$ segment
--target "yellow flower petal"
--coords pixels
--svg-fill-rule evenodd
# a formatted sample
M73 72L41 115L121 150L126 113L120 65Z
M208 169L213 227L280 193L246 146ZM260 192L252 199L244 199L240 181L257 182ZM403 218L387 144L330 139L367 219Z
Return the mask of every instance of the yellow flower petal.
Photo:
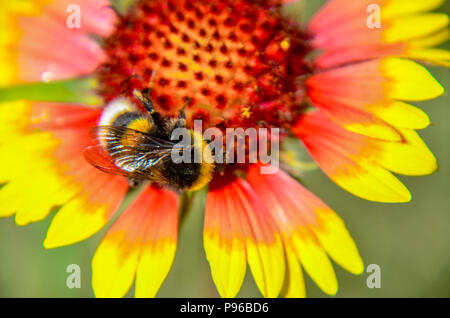
M32 0L11 1L5 0L0 0L0 68L2 70L0 73L0 86L10 84L14 82L17 76L16 51L10 48L16 44L22 34L17 24L17 17L20 15L30 15L39 13L43 5L50 1Z
M356 274L361 274L365 268L356 246L345 225L341 218L338 217L332 210L326 209L315 209L319 220L316 222L320 225L311 227L325 250L336 263L351 273Z
M156 208L154 204L147 206L152 210L151 217L145 230L144 236L141 245L141 254L138 267L137 266L136 281L135 296L141 298L155 297L165 279L169 272L175 257L177 242L178 220L178 199L176 195L168 190L157 190L162 194L156 195L155 200L161 201L161 195L165 197L164 204ZM144 210L144 214L149 212Z
M385 124L378 124L368 122L370 123L357 123L347 124L343 125L346 129L352 132L360 134L366 136L379 139L393 141L397 141L401 139L401 136L391 127Z
M411 39L424 37L439 31L447 27L450 21L448 15L440 13L429 13L431 14L426 14L408 17L397 18L390 21L390 25L383 33L385 42L394 43L403 41L407 41Z
M280 235L268 211L254 191L246 181L237 178L225 185L215 186L209 191L206 206L204 240L205 251L211 268L213 279L219 292L222 297L235 296L241 286L245 273L245 264L247 260L256 284L264 297L277 297L283 287L285 271L284 251ZM245 246L246 256L242 253ZM221 179L217 179L218 184Z
M292 242L303 267L308 274L319 287L324 292L330 295L336 295L338 288L338 284L333 267L328 257L312 233L308 233L308 230L304 229L300 229L297 233L292 236Z
M268 207L284 238L287 261L287 277L283 292L291 297L304 295L304 286L301 270L298 263L298 258L309 274L313 275L313 279L329 294L333 294L337 287L334 275L333 269L325 252L340 265L352 273L357 274L363 272L363 263L356 247L343 222L335 213L313 194L284 172L280 171L276 174L264 175L260 173L260 165L254 165L247 172L246 177L264 203Z
M287 275L285 285L282 292L283 296L287 298L302 298L306 297L306 293L304 280L302 271L301 266L295 252L292 247L286 245L287 271Z
M211 268L212 277L220 296L226 298L235 297L240 289L245 277L247 260L244 240L240 224L234 209L229 209L227 203L227 198L219 192L209 192L205 214L204 243L205 253Z
M0 144L8 142L12 137L14 135L22 134L27 131L28 131L29 127L31 110L29 103L21 101L16 101L14 102L0 103Z
M410 201L411 195L408 189L391 173L379 165L378 158L380 154L380 149L372 143L374 139L349 132L328 119L322 112L316 111L306 115L296 125L294 132L304 143L312 156L325 173L335 182L346 190L355 195L368 200L383 202L405 202Z
M94 291L96 297L102 298L121 297L125 296L132 285L134 280L139 257L139 246L131 244L126 240L126 234L123 232L117 232L104 239L97 249L92 262L93 274L92 283Z
M422 66L410 60L399 58L387 58L382 61L382 73L391 80L387 85L387 93L389 98L410 101L419 101L426 100L438 97L444 93L444 89L434 77Z
M237 295L241 287L245 277L247 260L246 258L245 243L239 239L235 239L229 242L220 238L220 233L211 233L209 230L205 229L204 236L204 246L206 255L211 268L212 278L221 297L228 298L232 298Z
M331 173L330 178L343 188L353 194L364 199L371 201L396 203L403 202L409 202L411 199L411 194L407 188L391 173L385 169L369 162L363 159L357 159L354 165L344 167L340 173L332 174Z
M285 271L285 265L284 250L280 234L269 212L256 193L247 182L238 178L234 185L234 193L230 193L231 199L233 203L230 207L240 207L241 211L240 219L246 238L246 244L248 263L253 275L256 284L264 297L274 298L278 296L283 286Z
M108 213L109 207L108 205L98 205L90 203L88 198L85 196L78 196L67 203L57 212L50 225L44 243L44 248L52 248L69 245L83 240L91 236L102 228L106 224L109 219Z
M146 298L155 297L160 287L170 271L175 255L177 245L175 240L171 239L165 239L161 238L158 242L150 243L145 244L142 248L142 252L137 270L135 296L138 298Z
M92 263L93 273L93 286L96 297L123 297L130 288L136 275L136 288L135 293L136 297L154 297L170 270L176 251L178 219L178 199L175 193L168 190L158 189L150 186L143 190L133 203L120 217L108 232L97 250Z
M429 126L430 120L428 116L425 112L418 108L414 106L399 101L395 101L388 105L376 106L370 106L369 109L372 113L376 114L379 118L396 127L414 129L423 129Z
M422 48L436 46L441 44L447 41L450 37L450 32L448 28L445 29L440 31L423 38L418 39L414 39L410 41L408 41L409 46L416 48Z
M374 141L382 150L378 158L379 164L393 172L405 175L417 176L430 174L436 171L438 167L436 159L430 150L417 133L413 130L405 129L400 129L401 132L405 138L405 142L392 142Z
M275 242L271 244L261 243L257 243L252 240L247 240L247 248L248 262L254 278L257 285L264 297L274 298L278 296L283 285L285 272L285 266L284 251L280 236L278 234L275 238Z
M384 4L381 11L383 19L389 19L398 16L406 15L423 12L430 11L435 9L442 5L446 0L393 0L388 0L385 5Z
M423 49L417 48L413 48L408 51L408 56L414 59L418 60L431 62L437 65L446 67L450 67L450 51L442 49L429 48Z
M13 128L9 129L4 124L2 133L9 131L4 143L0 145L0 182L7 183L0 191L1 212L0 216L9 216L16 213L16 222L19 226L42 220L50 213L51 209L63 204L77 193L79 187L69 183L70 178L59 173L58 165L51 155L59 142L49 133L38 133L26 135L16 136ZM2 118L2 124L9 120ZM17 125L16 129L20 129L21 125Z

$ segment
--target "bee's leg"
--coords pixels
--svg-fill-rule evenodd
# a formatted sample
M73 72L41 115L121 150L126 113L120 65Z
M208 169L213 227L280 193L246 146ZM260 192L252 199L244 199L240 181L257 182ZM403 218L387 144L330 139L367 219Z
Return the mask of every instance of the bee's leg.
M175 124L175 128L185 128L186 126L186 117L184 109L184 106L183 109L180 110L178 114L178 117Z
M183 107L178 113L178 119L182 120L186 120L185 107Z
M155 110L153 102L150 97L150 90L148 89L146 89L142 91L136 90L134 90L133 93L136 98L140 100L146 110L151 114L152 114L156 111Z
M189 98L186 98L182 109L179 110L178 115L177 121L175 125L175 128L185 128L186 126L186 117L185 110L188 104L189 105L191 103L192 99L188 97Z
M130 188L135 188L142 184L142 181L137 179L129 178L127 178L128 184Z

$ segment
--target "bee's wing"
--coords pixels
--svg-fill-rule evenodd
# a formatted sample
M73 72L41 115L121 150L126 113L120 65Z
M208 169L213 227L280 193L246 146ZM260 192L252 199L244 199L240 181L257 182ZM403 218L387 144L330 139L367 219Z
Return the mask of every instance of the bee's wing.
M108 126L98 126L91 130L91 137L97 141L98 145L87 148L84 154L86 159L93 165L103 171L115 174L123 175L131 178L142 179L147 179L152 177L150 168L155 166L162 160L170 156L175 144L172 142L153 137L145 133L124 127ZM107 146L107 151L103 150Z
M118 146L116 147L132 145L134 151L147 151L151 150L158 151L171 150L175 144L175 143L152 136L140 131L120 126L98 126L91 129L90 134L91 138L100 143L107 142L108 146L112 148ZM109 147L107 151L110 151Z
M139 180L148 179L148 175L140 171L128 171L123 169L116 165L114 161L104 150L100 145L97 145L88 147L84 150L83 154L86 160L96 168L105 172L117 175L124 176L128 178L137 179Z

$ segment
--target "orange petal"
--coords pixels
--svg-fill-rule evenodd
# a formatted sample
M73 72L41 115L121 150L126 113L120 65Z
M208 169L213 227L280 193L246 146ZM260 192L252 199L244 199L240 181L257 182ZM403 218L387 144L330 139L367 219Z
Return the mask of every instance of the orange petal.
M374 143L373 139L349 132L331 121L322 113L318 111L305 115L293 131L303 142L313 158L327 175L340 186L355 195L368 200L383 202L405 202L411 200L411 195L406 187L394 176L377 162L382 150Z
M244 245L249 265L256 283L264 297L277 297L282 287L285 271L284 253L280 235L268 212L250 186L243 179L236 179L223 183L217 180L210 190L207 201L205 221L205 250L210 263L213 277L220 294L224 296L233 296L238 292L245 273L245 260L243 252ZM223 259L227 260L224 268L221 263ZM237 274L237 278L229 279Z
M289 246L293 245L292 253L296 254L305 269L317 284L328 294L335 294L337 290L337 284L333 268L324 252L326 251L336 262L352 273L361 273L363 269L362 262L356 247L343 222L334 212L315 196L287 174L281 171L274 174L260 174L260 165L253 165L246 174L248 180L268 208L276 222Z
M363 0L353 1L349 6L347 0L329 0L316 14L310 22L309 29L314 36L312 45L325 52L314 61L317 68L324 69L366 60L391 56L401 56L418 59L439 64L445 64L446 57L441 54L417 54L411 48L417 45L432 46L443 42L446 38L445 32L449 21L447 14L433 13L426 13L440 6L446 0L431 0L427 1L417 0Z
M101 63L105 56L101 48L88 34L94 34L106 36L112 31L116 17L114 11L109 7L109 1L103 0L99 1L85 0L77 2L80 12L80 27L69 28L67 24L71 14L75 14L71 6L75 3L69 0L55 1L42 7L42 12L36 15L25 16L18 18L18 27L22 34L15 45L17 48L18 76L20 80L33 81L62 79L90 73Z
M26 120L13 129L7 127L20 120L11 115L10 105L4 106L6 115L1 122L6 124L3 132L9 136L0 147L0 153L4 153L0 173L0 179L8 184L0 190L0 199L3 208L0 216L16 214L16 224L23 225L44 219L54 207L63 206L58 212L52 222L45 243L45 247L54 247L74 243L90 236L100 229L109 219L120 203L128 187L125 179L102 173L86 163L81 153L90 142L88 135L89 128L95 125L100 111L76 106L49 104L30 105L25 105L16 109Z
M152 188L153 196L152 202L143 210L148 214L148 220L142 240L141 245L141 254L136 276L136 284L135 297L154 297L168 274L173 262L175 255L177 243L178 225L178 198L176 194L169 190L161 189L156 190Z
M99 110L90 109L76 106L47 104L36 104L33 108L33 128L44 129L50 132L59 143L54 153L48 155L57 163L53 169L59 174L66 176L70 180L70 184L78 189L69 201L65 203L55 216L50 225L44 245L48 248L52 248L72 244L91 236L103 227L119 206L128 188L125 178L104 173L95 168L85 161L82 152L92 142L88 135L90 127L95 126L99 115Z
M204 232L204 246L207 258L210 264L213 280L220 295L226 298L235 297L239 291L245 277L247 260L245 248L245 239L242 227L239 220L239 216L230 204L227 195L228 188L223 188L217 187L209 191L206 204Z
M111 228L98 248L93 260L93 288L97 297L122 297L127 293L133 282L136 274L136 297L154 297L168 273L174 258L177 238L177 218L178 208L177 197L173 192L149 186L142 192L129 208L125 211Z

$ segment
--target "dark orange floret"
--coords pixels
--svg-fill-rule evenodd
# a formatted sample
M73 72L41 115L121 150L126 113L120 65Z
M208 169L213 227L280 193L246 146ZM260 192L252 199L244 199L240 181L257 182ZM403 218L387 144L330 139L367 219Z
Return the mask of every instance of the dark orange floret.
M204 127L216 125L220 127L249 127L262 126L282 128L296 120L300 114L304 96L298 89L298 80L311 72L305 59L310 50L308 36L299 25L282 16L280 9L280 1L207 0L201 1L178 0L164 1L141 1L125 16L121 18L115 33L105 41L104 47L109 59L97 70L100 81L100 92L107 102L122 94L131 97L134 89L150 88L152 97L158 110L168 115L174 115L185 105L189 124L195 119L201 118L205 121Z

